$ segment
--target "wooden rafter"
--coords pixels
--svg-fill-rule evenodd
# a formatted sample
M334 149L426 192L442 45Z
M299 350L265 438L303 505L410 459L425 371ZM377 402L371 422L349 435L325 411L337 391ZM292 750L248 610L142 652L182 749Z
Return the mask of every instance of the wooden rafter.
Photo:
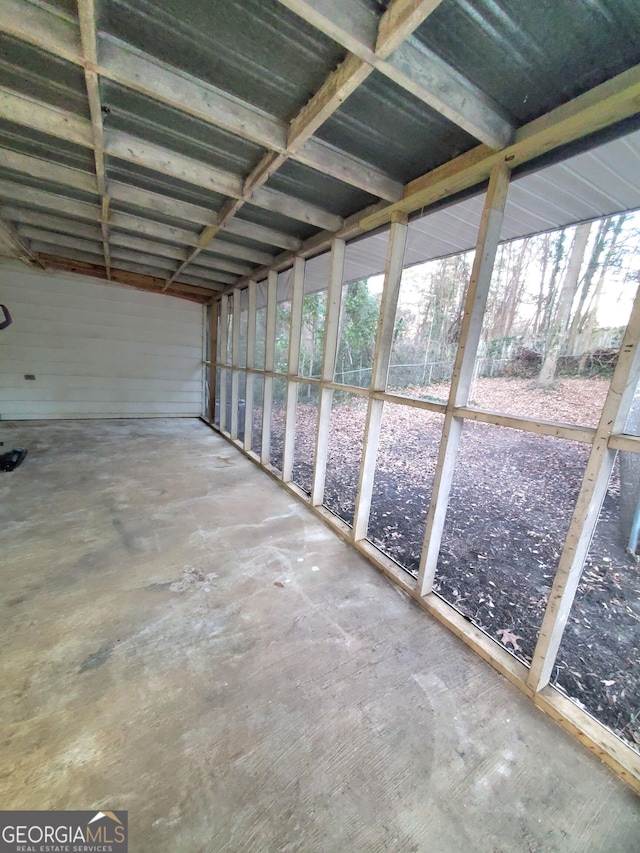
M210 165L119 131L109 131L104 134L104 152L108 154L179 180L245 201L242 188L243 182L241 178L211 167ZM0 117L9 121L93 150L94 140L92 123L83 118L0 86ZM250 204L276 212L286 211L287 216L323 228L338 228L341 221L339 217L320 208L271 189L261 188L251 193Z
M98 192L102 199L101 216L101 225L104 259L108 278L110 278L111 260L110 256L108 219L109 199L107 192L105 172L105 151L101 101L99 88L96 27L96 12L94 0L78 0L78 11L84 70L91 120L93 139L93 146Z
M478 139L495 149L500 149L510 142L515 128L496 104L470 81L426 48L417 46L406 41L411 34L439 4L436 0L395 0L383 15L377 30L366 7L356 0L278 0L285 6L307 22L338 42L360 60L383 74Z
M512 168L558 149L571 142L588 136L640 112L640 65L632 68L519 129L514 144L501 152L496 152L483 145L477 147L407 184L403 200L391 205L380 205L349 218L337 236L354 237L389 223L395 211L409 214L429 207L466 189L480 185L487 180L494 166L500 162L506 162ZM308 239L298 254L307 258L326 250L331 246L332 233L324 233ZM294 253L285 253L277 259L274 265L253 272L250 277L260 281L272 269L284 269L292 263ZM239 285L250 281L248 276Z
M363 217L360 224L364 231L372 230L389 221L391 214L394 210L410 213L486 181L496 163L506 162L513 168L640 112L640 66L636 66L519 129L512 144L500 152L493 151L486 146L479 146L413 181L407 185L403 199L370 216Z
M71 259L45 253L37 253L36 258L43 268L49 270L55 270L106 279L106 269L103 265ZM163 292L165 283L164 279L137 273L124 269L115 268L111 270L111 281L143 290L159 293ZM210 300L212 295L211 291L201 288L180 284L174 284L167 295L181 298L200 303L204 303Z
M70 222L63 226L66 216L90 222L100 222L102 211L97 205L79 201L65 196L7 181L0 180L0 195L14 204L2 209L11 210L11 217L17 221L51 228L54 221L58 224L52 230L68 231L70 227L72 232L76 234L76 223ZM116 212L110 214L111 233L115 235L119 231L128 232L143 239L165 241L188 247L197 247L199 237L197 232L131 214ZM225 255L224 259L207 255L200 256L199 264L241 275L251 272L241 261L258 264L271 264L275 257L267 252L227 242L216 241L207 248L219 255ZM17 207L21 204L29 204L45 209L48 213L40 213ZM96 239L95 232L85 232L84 237ZM83 229L83 225L77 224L78 229ZM57 214L51 219L51 211ZM43 217L48 217L44 222L40 221Z
M35 264L41 266L36 255L32 252L27 244L18 233L14 225L4 215L0 217L0 234L3 238L15 252L18 257L27 263L31 265Z
M278 153L287 153L287 123L280 119L266 115L248 103L243 103L216 88L183 73L179 73L119 41L104 36L102 42L101 63L97 68L98 75L146 95L179 110ZM75 25L46 10L32 5L24 0L0 0L0 29L49 52L78 64L83 64ZM401 194L402 186L378 169L336 150L319 140L314 140L301 150L288 154L304 164L387 200L393 200ZM111 141L114 146L120 147L121 137ZM147 153L143 150L137 153L143 158Z
M229 198L216 221L207 223L193 252L168 281L181 274L223 227L232 231L235 214L247 202L336 232L341 226L339 218L263 186L272 174L290 157L387 200L399 198L402 186L371 166L310 136L374 70L372 66L350 55L287 127L282 121L263 115L247 104L239 104L224 93L170 69L112 39L105 39L101 64L98 68L93 0L82 0L80 6L82 52L76 53L77 35L72 24L44 10L28 9L29 28L24 25L21 0L0 0L4 30L44 49L84 65L91 106L94 152L103 165L105 153L224 194ZM267 154L244 181L186 157L117 130L103 134L97 82L99 74L215 124L266 146ZM14 120L86 146L88 135L82 119L55 112L47 105L21 99L15 93L5 92L4 103L0 96L0 113ZM436 0L418 3L399 0L381 19L378 37L380 56L385 57L409 35L437 5ZM103 215L101 225L108 241L107 218ZM99 189L104 182L104 168L101 176L97 165Z
M295 203L292 209L291 199L282 198L278 208L278 193L263 186L268 180L290 157L294 157L306 147L307 159L311 146L318 147L319 143L311 140L312 135L373 72L373 66L350 54L327 79L305 106L290 120L284 152L269 150L245 180L242 198L231 197L221 212L217 223L206 228L202 233L198 247L171 280L193 261L219 230L229 223L243 204L247 202L263 206L270 201L268 209L302 219L306 212ZM402 0L398 2L403 8L396 15L385 14L381 22L383 29L379 34L382 55L386 56L388 46L404 41L438 4L439 0L409 4ZM325 162L324 169L331 175L331 161L337 167L336 157L341 157L342 169L338 177L353 184L352 175L360 177L360 186L365 186L361 176L368 176L366 187L371 189L376 170L342 154L333 154ZM329 223L328 219L317 214L314 220L308 218L309 222L331 231L338 231L343 223ZM376 192L386 198L388 194L395 195L399 186L389 179L382 194L379 177Z

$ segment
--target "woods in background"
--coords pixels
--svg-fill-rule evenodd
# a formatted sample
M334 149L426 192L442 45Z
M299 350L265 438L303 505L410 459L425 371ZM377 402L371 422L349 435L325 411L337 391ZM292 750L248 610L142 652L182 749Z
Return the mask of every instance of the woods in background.
M504 243L499 247L485 317L476 373L483 376L519 376L534 379L539 387L551 387L559 375L608 375L612 370L640 272L640 215L622 214ZM405 269L399 298L388 386L399 389L428 386L450 380L474 252L465 252ZM381 293L367 279L344 284L335 381L350 385L369 385ZM318 377L322 356L326 291L305 296L300 370L305 375Z

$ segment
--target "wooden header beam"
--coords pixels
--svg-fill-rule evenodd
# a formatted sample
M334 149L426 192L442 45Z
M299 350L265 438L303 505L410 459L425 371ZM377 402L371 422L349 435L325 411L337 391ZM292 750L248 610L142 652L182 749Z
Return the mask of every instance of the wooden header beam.
M439 4L438 0L395 0L384 13L378 24L372 13L357 0L278 0L281 4L343 46L359 60L387 77L476 138L495 149L501 149L512 140L514 129L513 125L496 104L470 81L426 48L406 41L411 34Z
M98 75L166 104L171 107L283 155L293 157L308 166L387 200L396 200L402 194L402 186L376 167L359 161L319 140L314 140L300 149L287 151L287 122L263 112L192 76L175 70L158 60L116 39L102 35L100 45L100 65L96 61L95 70ZM74 24L49 11L20 0L0 0L0 29L51 53L79 65L84 65L78 29Z
M107 279L105 266L65 258L45 253L37 253L35 257L44 270L54 270L84 275L97 278ZM121 269L111 269L111 281L143 290L159 293L163 292L166 280ZM166 295L204 304L210 301L214 293L203 288L198 288L188 285L174 284Z
M413 181L407 185L403 199L370 216L363 217L359 223L363 231L368 231L387 223L394 211L410 213L477 185L487 180L495 165L500 162L506 162L511 169L640 112L640 64L524 126L517 131L514 143L498 153L485 146L479 146Z

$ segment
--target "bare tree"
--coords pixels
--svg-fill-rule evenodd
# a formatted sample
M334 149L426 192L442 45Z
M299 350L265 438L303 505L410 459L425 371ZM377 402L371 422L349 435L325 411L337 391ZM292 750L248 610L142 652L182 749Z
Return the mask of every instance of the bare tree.
M576 345L579 332L584 320L584 306L591 289L595 275L599 265L601 256L605 247L608 233L612 223L612 217L608 216L599 222L595 240L591 249L585 273L579 285L577 305L574 311L569 331L566 347L566 351L571 354L575 354Z
M616 218L611 229L611 238L596 284L591 301L585 314L585 319L582 352L579 364L579 373L584 371L588 354L591 350L593 335L595 328L599 303L604 284L606 273L614 257L622 227L628 216L622 215Z
M576 293L582 264L591 228L591 223L583 223L577 227L570 252L568 263L560 290L556 312L550 324L547 336L547 343L545 356L537 382L538 387L548 388L554 384L558 359L564 344L571 314L571 309Z

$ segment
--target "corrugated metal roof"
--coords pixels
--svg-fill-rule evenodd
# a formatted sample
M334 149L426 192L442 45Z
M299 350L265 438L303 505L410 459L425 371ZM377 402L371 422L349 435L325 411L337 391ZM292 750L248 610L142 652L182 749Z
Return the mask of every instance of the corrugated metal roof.
M236 218L240 220L272 228L303 240L313 235L317 230L315 227L276 213L269 211L265 211L255 206L245 205L240 210Z
M170 4L157 0L112 0L101 5L100 28L171 65L182 69L286 121L305 104L345 54L341 48L274 0L191 0Z
M186 249L196 247L203 228L237 196L245 195L236 217L242 237L227 226L198 260L234 263L245 273L291 246L291 236L303 241L381 198L398 199L404 184L475 146L483 131L466 120L464 96L460 115L449 120L415 94L431 82L409 85L383 75L380 64L318 127L304 153L294 150L272 175L268 164L286 146L289 123L346 56L345 39L329 27L332 39L276 0L101 0L98 5L98 73L106 145L105 168L105 196L118 183L108 205L110 230ZM640 61L640 6L636 0L542 0L534 5L512 0L443 0L407 43L416 63L423 58L427 74L432 53L445 63L445 90L459 73L513 118L516 127ZM20 223L19 208L60 216L64 229L78 221L97 225L102 198L88 190L98 186L75 0L12 0L0 25L0 109L0 146L32 157L33 174L0 158L0 199ZM634 135L537 173L515 178L510 192L504 236L518 236L638 205L639 137ZM472 247L482 202L478 196L441 209L410 225L407 264ZM387 0L345 0L335 7L336 26L352 27L358 40L374 35ZM384 268L384 238L374 235L348 247L347 278L362 278ZM245 192L243 182L266 157L267 180L253 199ZM27 33L12 16L16 2L42 21ZM271 240L263 229L252 240L241 227L250 223L281 232ZM49 178L40 161L81 170L73 173L57 168ZM108 64L117 56L127 58L116 68ZM323 0L316 12L330 7L330 0ZM159 201L137 190L165 197ZM166 255L156 262L167 269ZM194 212L179 202L202 208Z
M640 130L628 136L608 143L593 151L585 152L535 173L514 179L510 185L500 240L508 240L628 210L640 209ZM410 266L440 257L474 249L483 208L484 192L411 221L409 226L404 264ZM345 281L359 280L384 272L388 239L386 232L357 240L349 245L345 260ZM311 292L327 287L328 267L317 268L308 262L306 274L306 287Z
M22 126L0 117L0 146L27 154L48 162L59 163L83 170L91 173L95 167L94 157L90 149L80 146L68 141L54 138L40 131Z
M239 138L229 133L144 96L109 81L102 81L101 92L104 115L103 124L106 130L119 130L185 155L199 161L224 170L239 176L248 173L257 163L266 150L255 144Z
M84 75L80 68L68 62L0 32L0 85L38 99L57 107L88 118L89 112Z
M316 132L319 137L341 149L347 150L362 159L382 169L398 180L406 182L468 150L477 144L475 139L413 96L375 71Z
M49 0L49 4L57 9L62 13L71 18L77 18L77 4L76 0Z
M630 67L640 62L640 4L635 0L612 2L605 0L539 0L532 2L508 0L444 0L414 34L416 41L432 50L491 97L521 124L531 120Z
M19 184L25 187L34 187L50 193L60 194L61 190L65 197L96 204L99 203L99 196L95 193L86 192L82 190L69 187L61 187L53 181L42 179L4 168L0 164L0 181L8 181L14 183L19 182Z
M225 198L222 194L216 193L204 188L200 188L191 184L136 164L126 162L109 156L106 160L108 177L113 180L165 195L169 198L189 202L216 211L220 209Z
M163 214L156 211L151 211L147 208L141 207L118 200L112 200L111 205L112 210L147 220L153 222L164 224L170 227L193 230L194 226L192 222L176 217Z
M514 179L510 187L502 235L503 239L529 234L607 215L640 208L640 130L627 136L607 143L592 151L579 154L563 162L545 168L538 172Z
M267 186L320 207L336 215L347 216L360 210L377 200L374 196L343 183L289 159L267 182Z

